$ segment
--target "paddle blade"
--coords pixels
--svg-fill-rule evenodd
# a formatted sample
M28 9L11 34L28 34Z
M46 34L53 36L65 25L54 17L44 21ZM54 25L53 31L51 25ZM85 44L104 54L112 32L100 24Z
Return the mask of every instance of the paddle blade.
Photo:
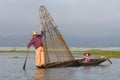
M23 70L25 70L26 64L26 60L27 60L26 58L23 66Z
M108 61L109 62L112 64L112 62L109 58Z

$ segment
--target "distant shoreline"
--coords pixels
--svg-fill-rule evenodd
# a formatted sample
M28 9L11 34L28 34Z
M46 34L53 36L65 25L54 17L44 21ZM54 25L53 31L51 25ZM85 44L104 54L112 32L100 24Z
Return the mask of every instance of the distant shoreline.
M68 48L72 51L77 51L75 50L80 51L93 50L101 50L114 51L120 51L120 47L70 47ZM0 47L0 51L16 51L14 50L19 51L26 51L28 49L25 47ZM35 50L34 47L30 47L30 50L34 51Z
M93 55L98 55L107 56L109 58L120 58L120 51L116 51L108 50L110 51L106 50L82 50L84 51L80 50L71 50L72 54L82 54L82 55L86 52L92 53L90 54ZM24 54L28 52L25 50L0 50L0 54L3 53L24 53ZM30 50L30 53L35 53L35 50Z

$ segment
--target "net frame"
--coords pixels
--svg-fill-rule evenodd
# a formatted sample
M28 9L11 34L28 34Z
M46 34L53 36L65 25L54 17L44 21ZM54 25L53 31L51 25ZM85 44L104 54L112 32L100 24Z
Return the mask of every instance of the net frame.
M44 29L43 36L43 42L44 54L45 64L49 64L51 63L58 62L58 63L66 61L70 61L74 60L74 58L64 39L58 29L58 28L55 23L54 20L48 11L46 7L42 5L42 7L41 5L39 10L40 14L40 21L41 25Z

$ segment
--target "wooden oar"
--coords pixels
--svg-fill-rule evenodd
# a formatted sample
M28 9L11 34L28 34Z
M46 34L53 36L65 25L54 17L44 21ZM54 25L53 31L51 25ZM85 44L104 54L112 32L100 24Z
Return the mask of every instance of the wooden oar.
M112 62L109 58L108 61L109 62L112 64Z
M28 56L29 50L27 50L27 53L24 64L23 65L23 70L25 70L27 60Z

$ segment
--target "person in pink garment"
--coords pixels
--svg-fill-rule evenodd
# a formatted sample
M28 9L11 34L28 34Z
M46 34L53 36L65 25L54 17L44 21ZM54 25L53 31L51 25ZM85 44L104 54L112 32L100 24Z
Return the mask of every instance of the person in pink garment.
M90 62L91 60L90 53L84 53L84 62Z
M36 64L35 62L36 67L40 68L38 67L44 67L45 65L45 61L43 47L42 39L43 35L43 30L41 30L41 34L36 33L38 32L33 32L33 36L31 40L29 42L27 46L28 49L28 51L31 46L32 44L36 50Z

